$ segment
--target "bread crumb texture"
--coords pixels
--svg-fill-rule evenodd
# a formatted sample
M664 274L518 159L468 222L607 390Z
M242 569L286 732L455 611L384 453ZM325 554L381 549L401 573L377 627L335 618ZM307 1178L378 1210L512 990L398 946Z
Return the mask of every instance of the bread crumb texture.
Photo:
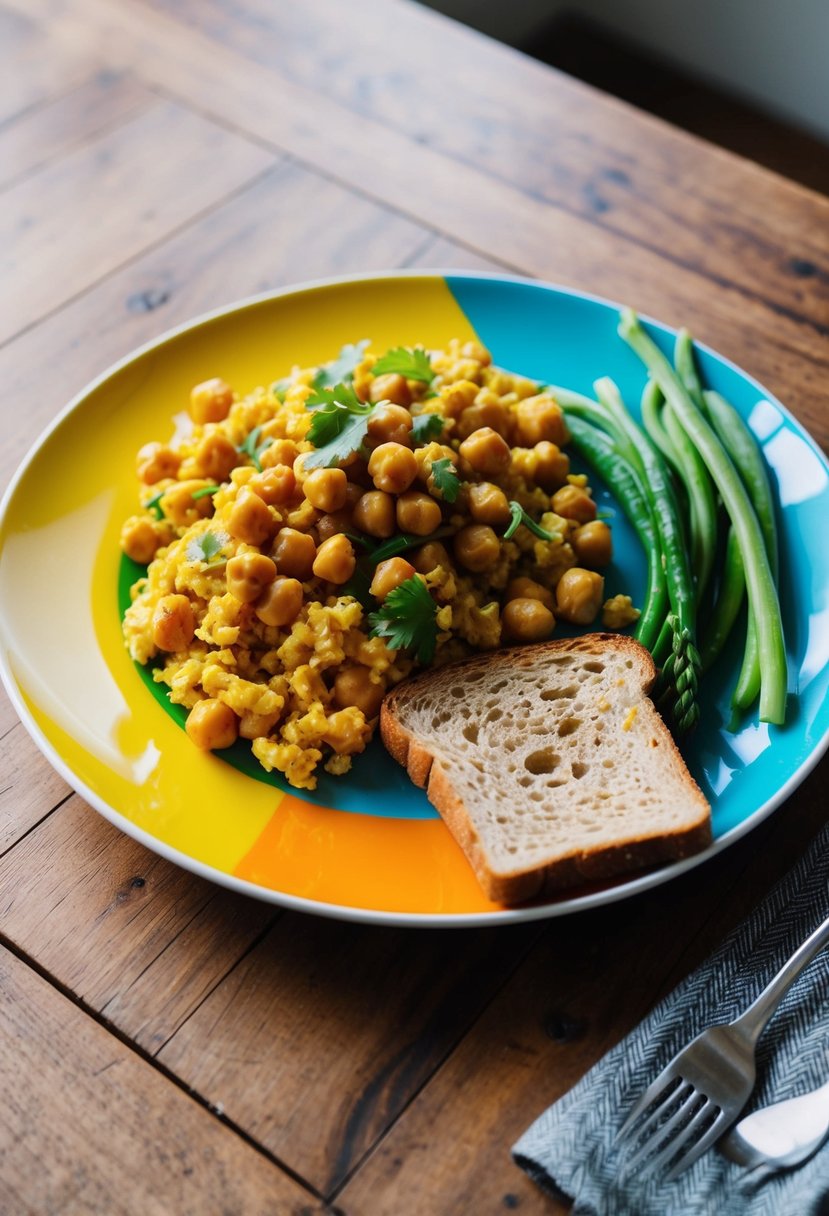
M655 674L650 656L631 639L590 634L579 640L541 644L472 660L400 686L384 706L383 734L393 754L418 759L418 775L464 849L488 892L506 901L684 855L705 846L710 838L710 810L647 694ZM431 772L423 762L424 751L432 758ZM409 745L401 749L400 731Z

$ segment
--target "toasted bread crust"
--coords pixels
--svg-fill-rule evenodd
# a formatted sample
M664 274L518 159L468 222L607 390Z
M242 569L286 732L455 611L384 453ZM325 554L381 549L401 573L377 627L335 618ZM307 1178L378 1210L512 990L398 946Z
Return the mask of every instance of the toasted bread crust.
M710 809L704 795L688 772L670 733L654 709L661 732L660 740L674 755L682 771L687 793L699 808L699 820L678 830L665 830L659 835L592 850L577 849L537 868L519 869L512 873L493 873L488 865L470 812L441 763L427 746L402 725L398 711L399 704L429 685L438 673L429 672L398 685L383 701L380 718L381 737L392 756L407 770L413 782L424 789L469 860L487 896L498 903L513 904L547 895L590 881L603 881L629 871L683 858L704 849L711 841ZM468 673L483 670L508 674L511 667L532 665L540 656L571 652L599 656L615 651L633 658L643 698L647 696L656 680L656 669L650 653L630 637L613 634L595 634L548 642L486 653L437 670L441 673Z

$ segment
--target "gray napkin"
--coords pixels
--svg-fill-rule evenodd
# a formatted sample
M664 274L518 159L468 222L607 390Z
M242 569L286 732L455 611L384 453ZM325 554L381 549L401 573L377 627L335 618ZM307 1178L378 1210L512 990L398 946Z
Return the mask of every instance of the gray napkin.
M743 1216L829 1216L829 1142L806 1164L752 1187L744 1171L713 1148L674 1182L638 1177L619 1181L620 1157L612 1142L631 1105L679 1049L709 1024L728 1021L742 1012L813 929L829 914L829 826L823 829L800 862L706 962L674 990L627 1038L608 1053L574 1088L539 1117L513 1148L514 1159L540 1186L572 1200L578 1216ZM828 1080L829 1069L829 949L819 954L789 991L759 1042L757 1085L744 1114L768 1103L803 1094Z

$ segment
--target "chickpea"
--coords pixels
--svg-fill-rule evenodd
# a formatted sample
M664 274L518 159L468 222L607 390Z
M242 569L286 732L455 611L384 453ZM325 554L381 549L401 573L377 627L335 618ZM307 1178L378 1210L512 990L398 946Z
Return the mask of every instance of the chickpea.
M569 519L575 520L582 524L595 520L597 512L596 504L584 488L568 484L559 489L553 496L551 501L552 509L555 513Z
M307 499L316 508L327 513L339 510L345 505L347 492L347 475L341 468L319 468L309 473L303 484L303 490Z
M393 497L382 491L369 491L361 496L354 509L353 520L356 527L367 534L380 538L388 538L394 533L396 524L395 505Z
M185 724L186 732L193 743L204 751L220 750L231 746L236 740L238 732L238 720L236 714L228 705L216 699L199 700L191 710Z
M570 536L569 540L579 561L591 567L599 567L607 565L612 557L612 539L610 530L606 523L600 520L593 520L575 529Z
M453 564L444 545L434 541L426 544L414 551L412 558L412 563L418 573L427 574L439 567L448 570L453 570Z
M353 522L351 511L344 509L339 511L324 514L317 522L316 527L317 535L320 541L324 541L337 534L350 530Z
M368 464L368 471L377 489L392 494L399 494L408 489L417 474L417 462L411 449L399 443L390 442L380 444L371 454Z
M553 612L538 599L527 597L516 597L505 604L501 614L502 632L505 639L520 642L540 641L548 637L554 629L555 619Z
M604 578L597 573L578 567L574 567L564 572L558 583L556 590L556 615L571 623L582 625L589 624L595 619L603 600Z
M213 378L196 385L190 392L190 415L197 424L220 422L226 418L233 403L233 389L221 378Z
M243 543L258 547L264 545L274 533L276 524L269 507L253 490L245 487L240 492L227 518L227 527L231 534Z
M492 361L491 352L476 340L470 340L461 347L461 354L466 358L475 360L483 367L489 366Z
M302 585L296 578L277 576L265 590L257 601L254 610L258 619L268 626L282 627L292 623L296 618L302 608L304 596Z
M317 551L317 555L313 564L313 573L318 577L330 582L340 585L348 581L354 573L356 560L352 544L343 534L337 534L322 543Z
M276 439L267 447L259 458L263 470L281 465L292 467L299 453L297 445L292 441L284 439Z
M505 493L497 486L489 482L483 482L469 486L468 493L469 512L474 522L500 526L508 524L511 518L510 507Z
M349 479L346 489L346 497L345 508L352 511L365 492L365 487Z
M388 442L395 442L405 446L410 446L413 420L409 410L398 404L386 404L377 407L370 416L367 425L367 431L370 439L377 444Z
M518 577L513 579L508 583L505 594L505 600L510 601L517 599L532 599L537 600L552 611L554 607L554 596L550 590L529 577Z
M206 518L212 514L213 508L211 495L204 495L194 501L192 496L194 491L204 488L204 480L188 480L175 483L165 490L161 502L164 513L169 521L178 527L187 526L202 518Z
M336 704L342 708L353 706L361 710L366 720L375 717L379 712L385 689L382 684L371 681L369 669L362 666L350 666L341 668L336 675L334 683L334 699Z
M396 504L396 515L397 525L400 530L418 535L427 535L437 529L443 520L439 504L428 494L418 491L408 491L398 497Z
M461 443L459 449L460 456L467 461L474 471L489 476L496 475L508 468L510 461L510 448L504 438L490 427L483 427L476 430Z
M547 493L551 493L565 483L570 470L570 464L568 456L560 450L557 444L545 440L535 445L533 451L535 458L535 469L534 478L538 485Z
M168 446L154 442L144 445L137 454L136 467L139 480L146 484L150 485L167 478L174 478L177 474L183 458Z
M277 571L274 561L265 555L247 551L230 559L226 567L226 578L228 590L238 601L245 603L251 603L257 600L267 586L275 580Z
M416 575L415 567L401 557L394 557L380 563L376 568L370 587L370 593L380 600L384 600L389 593L403 582Z
M290 527L283 527L279 532L270 552L280 574L303 580L310 578L316 553L316 546L312 536Z
M479 524L473 524L462 527L454 537L454 553L459 563L467 569L474 572L481 572L492 567L498 559L501 549L499 538L490 526Z
M239 461L239 455L235 447L228 438L220 433L212 433L204 437L194 453L196 467L200 476L215 482L220 483L228 478L231 471Z
M277 465L265 469L247 482L247 486L267 504L271 506L280 506L289 503L295 494L296 481L293 469L287 465Z
M401 375L394 373L380 374L372 381L369 394L370 400L374 402L387 401L399 407L405 407L412 403L411 391L405 378Z
M567 435L561 408L553 399L543 396L536 396L522 399L514 410L519 443L531 446L545 440L561 445L566 441Z
M457 418L472 405L480 387L472 381L462 380L444 386L439 393L443 403L446 418Z
M153 613L152 623L153 641L158 649L170 652L184 651L193 639L195 627L195 619L190 601L187 596L180 594L171 594L160 598Z
M513 427L510 411L496 398L491 400L478 401L463 412L458 421L454 434L463 440L472 435L476 430L489 427L507 439L511 437Z
M130 559L142 565L146 565L150 563L154 556L159 544L159 539L152 521L145 516L133 516L127 520L121 530L120 539L121 548Z

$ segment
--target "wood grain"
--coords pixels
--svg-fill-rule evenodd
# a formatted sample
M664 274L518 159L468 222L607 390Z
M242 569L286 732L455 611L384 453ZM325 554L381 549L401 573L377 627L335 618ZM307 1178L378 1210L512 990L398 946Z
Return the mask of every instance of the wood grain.
M278 914L272 906L229 893L159 858L102 819L76 795L0 860L0 927L6 940L30 955L45 970L149 1053L155 1053L225 976Z
M8 339L105 275L273 164L274 156L172 103L158 102L116 129L48 164L0 195L0 272L6 282L15 281L15 292L5 293L0 306L0 341Z
M0 857L14 845L27 831L56 807L71 792L67 784L45 761L15 716L10 725L0 732L0 772L2 779L0 786Z
M829 350L816 337L826 321L821 300L815 301L814 315L804 319L783 302L772 305L732 284L725 261L716 280L706 277L690 255L687 267L662 248L648 248L583 216L521 189L514 173L509 180L495 178L476 163L463 162L372 117L347 110L317 89L290 81L278 60L266 67L239 55L227 46L161 12L119 11L117 23L106 0L75 0L72 25L61 26L59 13L53 17L65 37L110 50L120 64L210 114L217 114L269 145L320 166L351 186L516 269L574 287L590 286L672 324L689 326L694 334L749 370L785 401L825 445L829 440L823 384L829 371ZM804 209L825 206L805 191ZM45 11L52 12L53 0L34 0ZM672 189L664 205L678 205ZM772 208L775 194L770 188L767 205Z
M14 6L3 4L0 8L0 43L6 68L0 75L0 123L11 123L34 108L77 86L100 66L87 47L80 44L70 44L51 33L48 23L43 23L24 6Z
M260 291L327 274L356 272L405 264L434 239L427 230L296 165L281 163L172 237L104 279L65 309L59 310L0 351L0 377L10 398L27 402L27 409L9 416L0 459L0 485L5 481L43 427L85 384L131 350L204 311ZM48 361L40 357L43 350L51 352Z
M155 96L127 76L101 71L72 90L25 113L16 120L0 127L0 188L6 187L26 174L109 129L120 125L126 117L155 103Z
M372 119L416 141L584 217L719 281L724 276L748 294L821 322L829 333L829 202L622 104L494 41L477 36L471 55L469 30L442 20L423 6L409 3L392 7L383 0L366 0L361 8L368 36L351 39L352 13L334 0L310 0L297 12L259 0L155 0L153 5L262 66L274 68L297 84L320 91L351 112ZM398 62L387 47L406 45L405 63ZM812 264L816 273L804 276L795 265Z
M0 1089L0 1209L9 1216L44 1216L47 1212L95 1216L171 1216L205 1216L229 1213L306 1216L322 1211L311 1196L247 1143L221 1126L214 1117L108 1033L7 950L0 948Z
M515 966L540 929L533 925L498 930L437 932L372 928L287 913L162 1049L158 1059L212 1104L220 1103L226 1115L325 1195L334 1189L392 1123L460 1039Z
M491 1216L513 1207L532 1215L569 1210L542 1196L511 1160L508 1150L530 1123L577 1082L587 1070L643 1017L649 1007L694 968L751 909L786 868L794 863L825 819L827 776L818 772L806 784L799 808L792 804L734 848L702 868L640 898L552 924L458 1048L335 1199L352 1216L396 1216L439 1210L442 1216L464 1216L469 1211Z

